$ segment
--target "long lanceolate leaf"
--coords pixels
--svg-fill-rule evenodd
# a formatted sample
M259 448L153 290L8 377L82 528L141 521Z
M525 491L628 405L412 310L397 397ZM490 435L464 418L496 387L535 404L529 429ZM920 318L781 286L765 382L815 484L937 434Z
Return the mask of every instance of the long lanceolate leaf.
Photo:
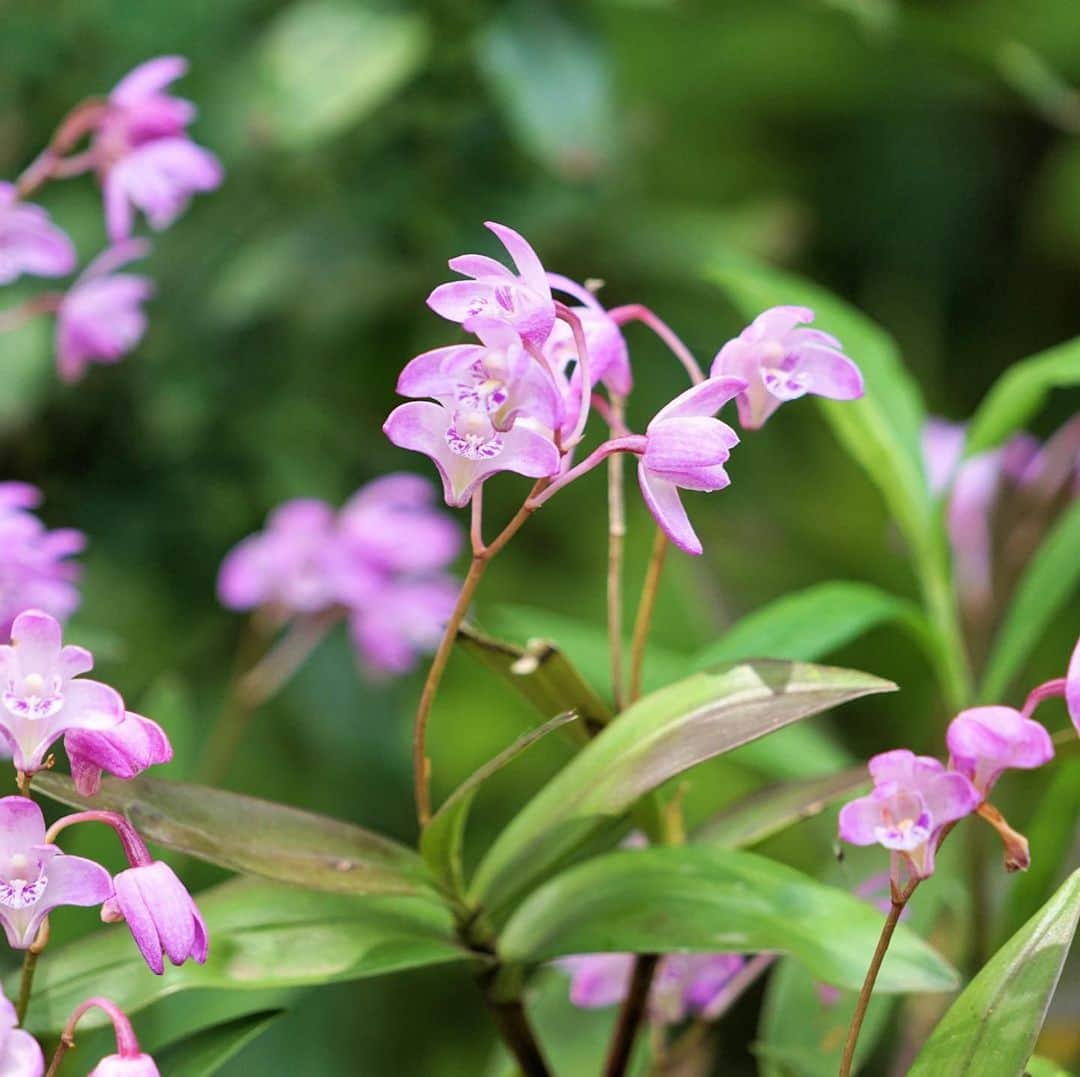
M747 615L698 653L693 660L694 668L702 669L718 663L765 656L805 661L816 660L873 628L885 623L896 622L913 634L923 647L927 642L927 628L921 611L912 603L864 582L833 581L816 585L778 599Z
M869 694L894 690L893 683L856 671L780 661L763 661L739 665L719 672L700 673L643 698L616 719L531 800L495 842L479 866L470 891L471 900L489 910L499 910L567 860L588 839L623 815L639 798L698 763L756 739L807 716Z
M992 449L1022 427L1040 408L1051 389L1080 385L1080 337L1074 339L1012 365L995 383L976 411L968 432L966 452L971 455Z
M209 958L203 967L190 962L159 977L148 970L125 925L113 925L65 946L49 947L38 967L28 1021L33 1032L58 1032L76 1005L90 995L106 995L131 1014L177 991L208 988L254 991L308 987L384 974L398 970L465 959L469 954L456 942L450 911L430 899L380 896L359 897L306 891L260 880L238 878L197 896L211 939ZM5 983L9 997L19 989L16 974ZM88 1026L105 1020L92 1014L84 1020Z
M282 1016L283 1011L273 1010L243 1016L203 1030L155 1055L160 1077L212 1077L232 1058Z
M882 913L845 891L824 884L789 867L750 853L693 846L682 846L618 852L594 858L559 875L528 897L512 916L500 937L499 952L505 960L526 963L545 961L566 954L596 952L664 952L678 950L746 952L786 952L794 955L823 981L853 990L859 987L881 931ZM933 949L905 926L895 937L878 982L878 989L887 992L950 990L957 983L954 971Z
M987 1077L1018 1077L1025 1071L1074 937L1080 915L1080 871L1075 872L1039 912L1035 914L987 964L953 1004L922 1049L908 1077Z
M118 812L126 815L147 839L229 869L315 890L351 894L432 894L431 879L420 857L413 850L355 825L271 802L207 787L172 782L143 776L130 781L104 780L100 793L90 799L79 795L66 775L44 772L35 777L34 788L65 804Z

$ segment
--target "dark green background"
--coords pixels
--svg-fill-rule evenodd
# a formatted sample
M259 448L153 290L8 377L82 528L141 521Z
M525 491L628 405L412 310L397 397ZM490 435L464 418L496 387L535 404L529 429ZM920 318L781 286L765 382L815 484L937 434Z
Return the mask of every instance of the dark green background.
M180 51L193 65L180 89L201 107L194 135L222 157L229 179L157 241L146 269L160 282L147 340L120 368L96 368L75 388L57 384L44 325L0 339L0 474L42 486L47 521L87 531L85 598L71 634L97 647L102 674L171 731L179 752L172 776L189 775L221 699L241 623L214 602L214 576L223 553L282 499L313 494L339 502L364 481L393 468L426 467L381 437L399 367L416 352L460 337L423 305L453 253L497 250L480 222L492 217L526 233L550 269L605 280L608 303L644 301L674 325L704 362L742 326L704 274L710 260L733 251L784 262L854 301L896 335L933 411L963 418L1007 364L1078 332L1076 283L1080 262L1080 105L1080 25L1075 0L771 0L372 4L357 2L11 0L0 6L0 176L11 177L30 160L66 109L152 55ZM912 594L910 574L876 491L837 447L811 402L788 406L734 454L728 492L690 500L707 553L699 562L673 557L657 622L657 642L690 651L761 601L824 578L865 579ZM412 839L408 715L419 685L364 683L339 632L257 721L230 786L326 811ZM477 1074L489 1053L489 1033L464 974L437 971L312 993L226 1073ZM602 621L604 497L599 476L562 495L531 524L486 581L479 614L495 624L500 603L526 604ZM922 659L907 642L882 629L835 658L900 681L904 691L817 722L858 755L902 743L937 751L943 715ZM480 668L463 659L453 667L433 722L436 794L443 793L532 719ZM638 426L683 386L679 368L643 330L631 329ZM98 194L87 179L48 189L41 197L89 258L103 243ZM551 746L494 784L477 831L492 830L559 759ZM778 850L810 866L829 859L831 820ZM631 487L630 581L640 577L651 529ZM1029 677L1059 675L1069 627L1059 623ZM510 477L489 484L489 513L508 514L526 487ZM715 802L761 779L734 766L716 774ZM1075 404L1059 396L1037 422L1046 434ZM738 1045L752 1037L753 1007L741 1009L729 1037ZM1038 780L1016 778L1020 801Z

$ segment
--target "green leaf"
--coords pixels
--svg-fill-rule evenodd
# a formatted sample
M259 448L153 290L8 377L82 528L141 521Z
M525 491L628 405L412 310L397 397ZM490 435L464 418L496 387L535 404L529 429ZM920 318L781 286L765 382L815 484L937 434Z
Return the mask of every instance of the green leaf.
M762 1064L759 1068L762 1077L833 1077L837 1072L856 999L856 991L845 991L831 998L808 969L794 959L786 958L780 961L770 977L762 1008L759 1029L760 1040L752 1047ZM895 1002L893 997L875 994L868 1008L860 1035L854 1069L856 1073L872 1051L886 1026Z
M1012 365L999 377L975 412L968 431L966 454L970 456L994 448L1015 432L1037 413L1052 389L1080 385L1080 336Z
M1023 828L1033 854L1030 868L1012 878L1002 917L1001 942L1009 937L1024 924L1047 899L1061 878L1062 866L1066 865L1077 834L1077 821L1080 816L1080 759L1062 757L1060 752L1045 786L1041 789L1035 814ZM1068 732L1073 744L1076 739L1070 727Z
M1002 698L1050 621L1066 604L1080 581L1080 501L1074 501L1056 523L1026 567L1008 610L994 639L980 696L986 701L996 701Z
M1025 1077L1073 1077L1072 1073L1053 1061L1044 1057L1033 1056L1025 1068Z
M610 699L610 664L608 635L606 629L575 618L539 608L515 605L502 605L493 611L492 619L500 633L524 639L538 638L553 641L567 655L588 683L602 689ZM650 644L644 672L645 690L659 688L687 675L692 668L688 658L675 652Z
M489 20L489 27L477 40L477 57L480 68L520 145L543 164L566 179L580 180L592 177L610 163L614 149L613 133L617 130L610 70L599 41L542 0L530 0L509 5L502 13Z
M756 844L798 822L815 817L837 800L853 795L869 783L866 767L862 765L838 774L775 785L757 790L726 808L695 833L695 842L729 848L745 848Z
M282 1015L284 1011L274 1010L243 1016L201 1031L157 1053L155 1058L161 1077L210 1077L261 1034Z
M702 672L641 699L608 726L524 807L491 847L479 866L469 895L490 910L500 908L570 857L584 842L625 813L640 798L696 764L745 744L798 720L868 694L894 690L892 683L861 672L778 661L759 661L716 672Z
M952 1077L986 1077L1020 1077L1032 1053L1063 966L1070 949L1080 915L1080 869L1067 880L1054 896L1006 943L972 981L946 1013L918 1055L907 1077L936 1077L944 1073Z
M633 951L639 953L679 951L784 952L794 956L822 981L856 991L861 985L881 931L883 916L879 911L845 891L824 884L789 867L750 853L693 846L617 851L574 866L530 895L512 916L500 936L499 951L503 960L531 964L574 953ZM956 975L947 962L905 925L901 925L883 965L877 989L886 993L951 990L957 984Z
M470 955L456 942L450 910L429 899L319 893L254 879L235 879L197 896L211 940L208 962L202 966L189 962L158 977L147 968L125 925L112 925L67 945L49 949L41 956L27 1022L34 1033L58 1032L76 1005L90 995L105 995L132 1014L177 991L214 988L241 991L306 987L385 974L398 970L465 959ZM6 989L10 998L18 986L18 973L7 978ZM106 1019L91 1013L84 1022L89 1027Z
M472 801L482 784L532 746L550 733L578 719L578 713L571 711L556 717L525 734L475 772L449 796L431 818L421 836L420 851L428 866L453 894L460 894L464 888L462 869L462 854L465 828Z
M555 644L542 639L533 639L524 647L487 636L466 624L458 631L457 644L501 676L546 718L573 710L581 716L586 727L597 729L609 723L614 713ZM587 740L585 730L578 728L579 741Z
M232 870L321 891L352 894L431 894L431 880L420 857L408 848L355 825L275 803L203 786L181 784L144 776L128 781L106 779L96 797L80 797L68 776L44 771L34 777L34 788L67 805L113 811L125 815L148 840Z
M416 73L425 58L429 42L428 24L420 15L378 10L334 0L309 0L283 8L257 44L253 80L255 94L250 110L261 131L288 148L305 149L354 126L391 97Z
M837 581L820 584L780 598L742 618L718 639L701 650L693 660L693 667L700 669L725 661L736 661L763 656L805 661L815 660L840 647L880 624L896 621L914 633L924 646L927 642L924 618L916 605L871 585L854 582Z
M929 553L934 544L935 518L922 458L921 435L926 416L917 384L904 367L895 342L883 330L845 302L813 284L773 268L744 261L726 260L709 272L748 322L769 307L787 304L807 305L816 311L815 327L839 337L846 353L858 364L865 378L866 395L858 401L821 401L822 410L842 445L857 460L878 487L907 540L919 557Z

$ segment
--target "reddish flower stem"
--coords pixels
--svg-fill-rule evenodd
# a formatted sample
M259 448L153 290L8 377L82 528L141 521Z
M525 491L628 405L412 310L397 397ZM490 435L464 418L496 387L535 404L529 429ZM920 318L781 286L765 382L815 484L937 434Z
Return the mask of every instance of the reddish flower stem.
M114 812L98 810L88 810L61 817L48 830L45 837L46 844L55 844L56 839L63 830L72 825L90 822L97 822L111 827L118 836L129 864L133 866L144 866L152 863L152 858L144 841L134 826L123 816Z
M93 997L81 1003L71 1015L61 1034L59 1044L44 1077L54 1077L58 1072L63 1058L67 1051L75 1047L75 1032L78 1022L87 1011L93 1008L103 1009L112 1022L116 1039L117 1053L120 1057L129 1059L139 1057L141 1050L130 1021L124 1012L112 1001L103 997Z
M624 489L624 458L622 453L614 452L608 458L608 513L609 517L608 540L607 609L612 693L616 713L622 712L626 702L624 690L622 638L623 628L622 592L623 578L624 544L626 531ZM614 394L611 399L611 431L613 438L623 425L624 401Z
M888 913L856 1003L837 1077L850 1077L859 1035L879 972L897 925L908 901L921 879L913 878L902 891L893 890L889 913Z
M22 327L25 323L40 315L45 314L55 313L63 299L63 294L56 292L45 292L31 297L16 306L0 312L0 332L12 331Z
M608 311L609 316L620 326L632 321L638 321L650 328L663 342L682 364L694 386L705 380L705 376L693 355L673 330L650 309L640 304L632 304L614 308Z
M51 179L67 177L80 174L95 166L96 158L92 151L64 160L63 156L75 147L81 139L93 131L107 107L107 103L99 99L90 99L75 106L61 122L45 150L28 166L16 181L16 193L19 198L25 198Z

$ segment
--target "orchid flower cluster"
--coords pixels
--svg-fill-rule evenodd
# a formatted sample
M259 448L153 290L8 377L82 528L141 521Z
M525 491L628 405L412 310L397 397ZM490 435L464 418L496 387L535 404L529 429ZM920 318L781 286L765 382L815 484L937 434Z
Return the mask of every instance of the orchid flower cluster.
M863 393L862 375L835 338L812 328L813 310L781 306L765 312L717 353L707 377L671 330L647 308L635 305L605 309L588 288L561 275L546 272L534 249L520 234L504 225L488 222L514 262L516 272L485 255L471 254L451 259L450 267L470 279L440 285L427 300L434 312L462 326L476 341L427 351L408 362L398 381L398 393L414 400L396 408L384 426L394 444L429 456L441 475L447 505L474 507L473 552L484 548L479 528L482 484L498 472L511 471L538 481L525 507L531 510L613 454L626 452L637 458L639 483L645 503L671 542L689 554L703 552L680 498L679 490L718 491L730 484L725 465L739 439L732 427L714 417L728 401L736 400L744 428L757 430L782 403L810 393L837 399L855 399ZM656 412L643 433L633 433L624 423L624 404L634 382L622 326L635 319L653 327L685 366L694 385ZM580 462L574 463L593 407L605 417L611 436Z
M931 756L918 756L904 748L875 755L869 762L873 791L845 805L839 816L840 838L856 846L879 844L891 852L893 897L933 874L937 850L955 823L975 812L997 829L1003 843L1005 868L1010 871L1027 870L1031 862L1027 839L1012 828L988 798L997 781L1007 769L1037 769L1054 758L1054 745L1046 728L1031 717L1041 701L1064 695L1070 717L1080 734L1080 643L1078 639L1066 676L1037 686L1030 693L1021 711L1000 704L963 709L949 724L945 737L949 753L948 765Z
M189 959L205 963L208 950L207 929L193 899L169 865L153 859L138 831L124 816L109 811L87 810L64 816L47 828L43 813L30 795L32 775L54 765L53 746L63 738L76 792L85 798L96 795L104 772L128 780L148 767L171 760L172 748L164 731L153 720L127 710L120 694L108 685L82 676L93 669L93 657L85 648L63 643L60 622L42 610L28 609L14 617L9 645L0 646L0 736L14 762L20 794L0 798L0 921L10 947L26 953L24 1007L37 955L47 944L50 916L61 906L99 906L104 922L125 922L151 971L162 974L166 957L177 966ZM106 824L115 830L129 866L114 876L97 862L64 852L55 841L68 826L91 822ZM28 1034L14 1027L11 1003L0 1002L0 1057L10 1064L0 1071L13 1077L38 1077L43 1070L41 1050ZM119 1057L128 1068L104 1059L95 1073L156 1074L152 1061L140 1053L125 1017L105 999L91 1003L110 1008L118 1029Z
M453 608L459 584L446 570L461 549L462 536L456 523L435 508L432 484L417 476L402 473L384 476L359 489L338 512L320 499L299 499L283 503L270 514L265 530L243 539L224 559L218 578L218 594L225 607L241 611L257 611L262 623L273 629L289 623L295 633L313 625L327 627L339 620L346 620L360 660L375 675L403 674L413 667L419 655L432 651Z
M196 117L195 105L168 92L170 84L187 72L187 62L180 56L162 56L136 67L103 99L91 98L77 105L60 124L50 144L14 182L0 182L0 285L11 284L24 275L48 278L68 277L79 265L74 244L43 208L26 200L48 182L93 173L101 185L108 247L88 264L64 292L43 292L0 314L0 331L17 328L28 318L45 314L55 315L55 352L59 376L67 382L79 381L90 363L116 363L138 345L148 325L143 305L154 293L152 279L125 271L126 266L150 252L148 242L132 238L138 212L143 213L152 230L166 229L184 212L193 194L215 190L224 177L217 157L191 140L187 130Z

